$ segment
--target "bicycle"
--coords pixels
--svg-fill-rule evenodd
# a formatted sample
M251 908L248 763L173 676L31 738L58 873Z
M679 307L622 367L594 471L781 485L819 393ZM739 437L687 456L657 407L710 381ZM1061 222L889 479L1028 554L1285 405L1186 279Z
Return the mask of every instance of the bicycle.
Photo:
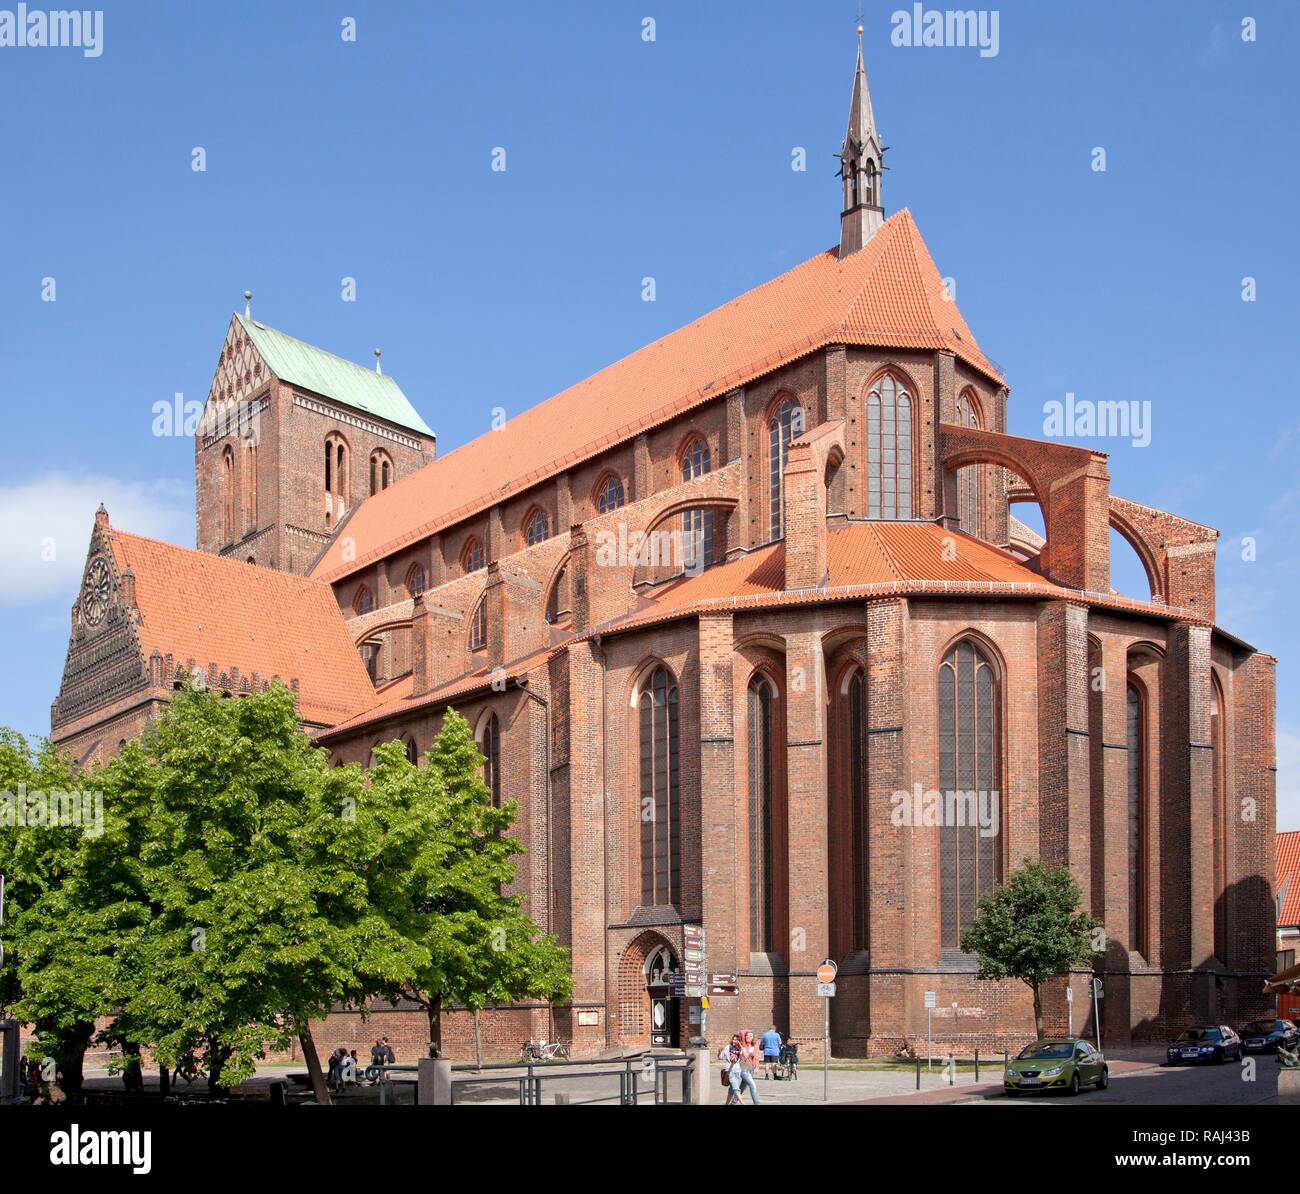
M568 1060L570 1055L568 1046L562 1042L535 1041L530 1040L523 1043L521 1050L521 1061L539 1061Z

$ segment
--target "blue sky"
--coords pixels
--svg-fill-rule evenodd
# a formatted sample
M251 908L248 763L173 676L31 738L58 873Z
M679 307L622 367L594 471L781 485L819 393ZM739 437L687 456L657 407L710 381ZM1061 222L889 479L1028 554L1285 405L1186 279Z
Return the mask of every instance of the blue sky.
M104 4L103 52L0 46L0 238L0 465L0 723L43 734L61 670L71 606L96 503L103 498L118 526L193 543L192 441L151 435L154 402L206 394L227 320L248 287L259 319L360 362L375 348L448 449L487 429L494 406L515 412L825 248L836 239L839 192L832 159L844 132L854 53L854 3L398 3L131 3ZM1300 410L1294 402L1298 176L1294 89L1300 5L1251 0L1257 40L1241 39L1241 6L1209 0L1121 3L1016 0L998 5L998 51L892 45L894 3L864 5L865 53L875 111L887 146L886 208L910 207L973 332L1011 380L1010 431L1041 436L1044 403L1064 398L1149 400L1152 442L1085 441L1109 453L1113 492L1219 527L1219 622L1279 658L1280 827L1300 828L1300 632L1290 614L1300 577ZM1145 595L1134 558L1117 560L1116 587ZM656 278L657 301L641 301L642 277ZM345 277L356 278L357 302L340 301ZM791 170L794 147L807 149L808 170ZM1256 278L1256 302L1241 301L1244 277ZM507 170L491 170L493 148L505 147ZM345 17L356 18L356 41L341 37Z

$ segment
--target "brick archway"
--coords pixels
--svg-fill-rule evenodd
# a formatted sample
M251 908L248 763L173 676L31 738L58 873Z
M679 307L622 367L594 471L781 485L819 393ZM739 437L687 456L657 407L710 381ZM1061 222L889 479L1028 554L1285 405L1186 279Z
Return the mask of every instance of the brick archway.
M617 1032L621 1044L649 1045L650 1037L650 999L646 982L645 967L650 956L661 948L667 948L674 960L678 959L678 950L665 936L654 930L646 930L633 939L625 948L619 959L617 971L617 991L618 1009Z

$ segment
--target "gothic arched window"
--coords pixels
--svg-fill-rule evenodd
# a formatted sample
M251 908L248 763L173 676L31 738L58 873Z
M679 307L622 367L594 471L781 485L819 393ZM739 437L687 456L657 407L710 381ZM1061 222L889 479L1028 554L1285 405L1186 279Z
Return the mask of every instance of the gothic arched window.
M375 450L370 457L370 491L372 495L386 489L394 478L393 466L390 458L387 453L381 450Z
M243 469L243 501L245 526L248 531L256 530L258 514L257 505L257 445L254 437L250 434L245 441Z
M470 651L480 651L486 646L486 607L485 598L480 598L471 616L468 642Z
M549 538L549 524L546 512L538 508L528 518L525 524L525 539L528 546L532 546Z
M802 434L804 418L801 406L793 398L785 398L773 413L769 422L769 486L770 502L769 517L770 539L780 538L783 532L784 469L787 463L790 443Z
M545 621L551 625L561 625L567 622L571 613L571 605L567 575L567 568L561 568L552 585L548 596L545 614Z
M363 615L373 610L373 598L368 586L363 584L357 591L354 597L352 605L354 613Z
M958 949L964 932L974 919L978 897L992 890L998 878L999 848L1003 827L1004 803L1001 798L999 737L1000 729L999 685L991 662L971 640L961 640L946 654L938 673L938 734L940 795L944 803L939 834L940 857L939 870L941 948ZM984 821L997 832L987 832L980 823Z
M422 594L426 587L426 575L423 566L417 562L413 564L407 572L405 584L408 594L412 597Z
M885 374L873 384L867 398L867 465L868 517L875 519L911 519L913 510L912 491L912 399L904 386L890 374Z
M1226 962L1228 949L1227 895L1229 884L1229 819L1226 790L1226 775L1227 757L1224 745L1225 722L1223 693L1216 675L1212 674L1209 713L1209 742L1211 746L1213 851L1213 923L1214 953L1220 962Z
M501 805L500 756L500 725L496 713L492 713L484 721L480 732L479 747L484 759L483 772L483 779L490 791L494 808Z
M233 448L227 444L222 454L221 491L222 533L224 542L232 542L236 536L234 457Z
M1127 818L1128 892L1128 949L1146 953L1147 893L1147 722L1144 700L1137 683L1130 681L1126 688Z
M850 893L849 908L840 943L845 951L867 948L867 907L868 749L866 679L862 667L855 667L843 689L841 719L837 724L843 732L843 754L840 773L844 786L842 810L838 824L845 834L847 859L840 878Z
M958 492L958 518L961 529L971 535L979 537L981 529L981 503L982 469L979 464L965 466L958 470L957 478ZM964 391L958 398L958 419L960 426L981 429L981 422L978 404L973 395Z
M755 675L749 684L747 693L749 934L751 952L767 952L775 949L775 885L773 879L774 804L773 687L764 676Z
M350 474L348 446L341 436L334 432L326 438L324 479L325 485L325 524L327 528L336 526L346 512L350 499Z
M462 550L461 561L465 574L478 570L485 566L485 552L481 541L475 537L471 536Z
M625 497L623 483L617 475L612 473L607 475L598 486L596 497L597 514L603 514L622 507L625 503Z
M638 699L639 741L639 793L641 900L643 906L676 905L680 899L680 863L679 696L676 681L665 667L658 665L644 684Z
M713 513L709 510L688 510L683 515L683 535L685 540L684 561L687 572L710 566L713 561ZM682 454L682 481L686 482L707 474L711 471L711 456L709 446L703 438L695 435L688 443Z

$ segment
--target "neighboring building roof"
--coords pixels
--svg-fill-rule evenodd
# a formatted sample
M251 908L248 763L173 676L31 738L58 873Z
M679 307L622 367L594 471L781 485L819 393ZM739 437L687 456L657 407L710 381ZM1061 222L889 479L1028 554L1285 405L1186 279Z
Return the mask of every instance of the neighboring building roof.
M1001 385L1000 371L982 354L954 302L945 297L943 282L907 209L891 216L863 249L840 260L832 248L505 422L504 426L455 449L356 506L348 522L348 555L337 537L314 566L313 575L332 581L512 496L658 424L827 345L839 343L918 349L948 349Z
M375 693L330 586L311 579L173 545L113 529L111 543L119 573L132 569L140 618L137 632L146 659L155 651L172 656L174 666L187 665L191 658L198 669L214 664L221 673L237 667L242 676L299 681L299 712L305 721L326 725L348 718L375 702Z
M1277 925L1282 926L1300 926L1300 831L1285 831L1276 833L1275 876L1275 896L1277 904Z
M271 370L282 380L383 420L430 437L435 436L392 377L336 356L238 313L235 317Z

